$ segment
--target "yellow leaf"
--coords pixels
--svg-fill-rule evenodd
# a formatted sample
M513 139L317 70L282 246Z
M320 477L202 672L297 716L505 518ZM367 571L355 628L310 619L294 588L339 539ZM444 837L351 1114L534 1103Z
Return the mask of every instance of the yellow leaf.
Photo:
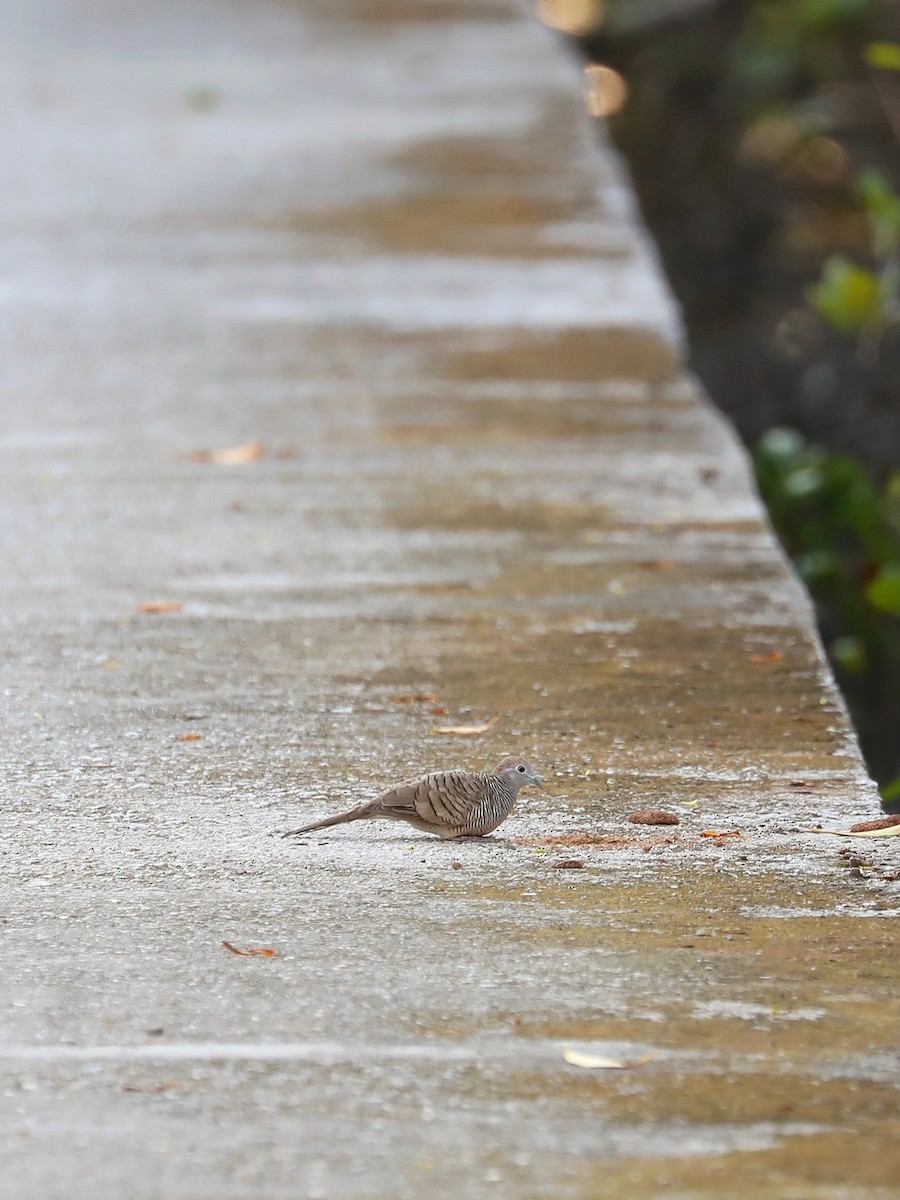
M657 1052L651 1051L637 1059L627 1060L619 1060L585 1054L566 1046L563 1050L563 1057L570 1064L588 1069L627 1069L639 1066L644 1064L657 1056Z
M900 71L900 45L894 42L872 42L865 47L864 56L867 63L877 68L888 70Z

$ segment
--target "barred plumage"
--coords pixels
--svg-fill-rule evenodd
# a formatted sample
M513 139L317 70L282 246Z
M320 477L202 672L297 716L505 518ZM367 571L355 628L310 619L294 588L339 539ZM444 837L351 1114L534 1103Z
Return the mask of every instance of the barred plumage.
M520 756L511 756L503 759L491 773L469 773L456 770L434 773L401 782L376 799L362 804L347 812L289 831L281 836L287 837L361 819L386 819L403 820L420 830L437 834L444 839L466 836L484 836L498 827L511 812L520 789L530 783L540 787L542 783L528 762Z

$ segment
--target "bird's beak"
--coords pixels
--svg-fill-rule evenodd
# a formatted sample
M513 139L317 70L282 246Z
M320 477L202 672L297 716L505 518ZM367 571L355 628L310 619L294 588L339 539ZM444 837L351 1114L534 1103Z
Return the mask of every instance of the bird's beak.
M543 782L540 777L534 774L532 774L527 777L530 783L531 783L540 789L543 789Z

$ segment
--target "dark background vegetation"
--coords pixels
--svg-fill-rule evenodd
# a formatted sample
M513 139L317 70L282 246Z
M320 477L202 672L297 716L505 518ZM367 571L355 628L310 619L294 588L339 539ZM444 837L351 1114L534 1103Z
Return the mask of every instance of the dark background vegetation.
M628 159L640 201L685 314L693 368L754 453L759 482L776 528L816 604L823 639L849 703L867 760L889 808L900 807L900 197L900 2L894 0L620 0L604 5L597 0L546 2L589 60L613 66L628 82L628 102L609 118L612 136Z

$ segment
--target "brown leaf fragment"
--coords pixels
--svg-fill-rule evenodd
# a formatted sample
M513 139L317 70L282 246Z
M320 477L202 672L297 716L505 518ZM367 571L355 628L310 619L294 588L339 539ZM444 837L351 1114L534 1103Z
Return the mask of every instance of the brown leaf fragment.
M725 831L705 830L700 832L700 836L706 838L715 838L719 839L728 838L736 838L742 836L739 831L733 830Z
M148 601L137 605L137 611L141 613L154 614L177 612L181 611L183 606L181 602L173 601Z
M749 661L754 664L764 664L779 661L784 658L784 653L781 651L774 650L767 653L754 655L750 656Z
M451 864L452 869L457 870L462 869L462 863L458 861L453 861Z
M676 825L680 823L680 818L675 814L663 810L641 809L630 814L627 818L629 822L637 824L666 825Z
M439 706L429 708L429 712L431 715L442 716L447 715L447 709Z
M900 814L894 814L877 819L856 823L850 827L850 833L856 833L887 829L900 824Z
M559 860L549 865L554 869L559 870L574 870L583 868L585 865L584 860L574 859Z
M433 726L431 732L434 734L447 735L470 736L484 733L490 730L501 718L498 714L483 724L477 725L438 727Z
M181 742L190 742L202 740L202 735L195 733L188 733L186 734L182 734L176 735L175 740Z
M227 466L244 465L261 459L265 451L264 443L259 439L254 441L217 449L202 449L191 452L184 456L186 461L197 463L203 463Z
M643 562L640 565L646 569L656 571L664 571L669 570L677 565L676 560L668 558L661 559Z
M436 703L437 697L432 694L416 694L414 695L397 695L390 698L395 703Z
M251 946L241 949L226 941L222 941L222 946L234 955L243 956L256 956L270 958L276 955L275 949L271 947Z

